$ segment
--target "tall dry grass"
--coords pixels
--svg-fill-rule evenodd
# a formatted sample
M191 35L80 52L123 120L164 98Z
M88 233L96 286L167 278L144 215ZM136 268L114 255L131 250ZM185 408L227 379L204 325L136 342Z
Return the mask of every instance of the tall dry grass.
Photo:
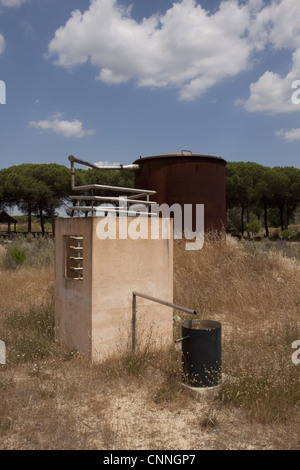
M237 323L241 328L246 322L264 319L270 321L275 313L276 321L279 314L289 320L291 314L295 313L300 297L297 292L300 279L300 270L299 263L293 259L282 256L280 249L271 253L246 249L243 244L230 237L222 238L213 235L207 236L202 250L196 251L185 251L184 243L178 242L175 251L174 271L175 281L175 293L177 300L192 305L197 311L201 317L227 315L233 324Z
M287 421L300 404L300 368L293 364L291 357L293 352L292 342L300 338L299 306L300 302L300 263L296 259L283 256L282 245L278 243L266 250L255 242L239 242L229 237L218 237L212 234L207 236L202 250L197 252L186 252L182 243L178 243L175 250L175 279L177 303L184 303L197 311L200 318L216 320L221 321L223 344L223 371L233 379L223 383L221 397L224 403L231 403L246 408L251 416L260 422Z
M13 239L7 239L0 247L0 267L3 269L10 270L19 268L20 266L41 268L53 264L54 252L54 240L50 237L44 237L40 235L33 236L32 234L23 235L19 234L13 237Z

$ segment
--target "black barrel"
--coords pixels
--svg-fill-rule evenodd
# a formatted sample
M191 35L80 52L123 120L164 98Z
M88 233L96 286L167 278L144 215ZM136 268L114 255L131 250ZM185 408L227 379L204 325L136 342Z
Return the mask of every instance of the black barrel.
M193 387L212 387L217 385L221 382L222 368L221 345L221 323L209 320L196 320L188 320L182 323L182 334L183 338L182 345L183 377L184 381L189 385Z

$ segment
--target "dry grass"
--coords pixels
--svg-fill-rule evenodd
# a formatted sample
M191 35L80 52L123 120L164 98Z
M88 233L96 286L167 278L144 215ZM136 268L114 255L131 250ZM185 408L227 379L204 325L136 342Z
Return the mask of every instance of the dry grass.
M192 256L180 245L176 251L178 270L176 274L178 281L177 300L186 304L191 301L200 318L219 320L222 324L223 350L223 372L236 379L223 384L221 398L224 403L230 403L247 410L248 417L262 423L287 422L298 409L300 402L300 369L292 363L291 357L293 350L291 346L294 340L300 338L299 306L300 262L282 255L280 244L274 245L272 250L262 250L262 245L254 246L240 243L227 236L227 241L213 237L207 239L204 249ZM183 274L188 264L188 275ZM186 258L186 263L182 263L182 258Z
M15 216L15 217L18 221L16 228L17 233L27 233L28 227L28 217L25 215L21 216ZM40 222L38 217L34 216L32 216L31 230L34 232L41 233L41 227ZM52 228L50 222L47 221L44 225L46 233L47 232L52 232ZM0 224L0 231L3 232L7 232L8 230L8 225L6 224ZM10 229L12 233L14 229L14 227L12 223Z
M217 315L224 320L224 314L230 315L230 323L242 326L250 321L272 320L275 313L275 319L279 321L278 312L285 316L295 312L295 300L300 300L295 288L299 285L300 277L300 264L293 259L285 258L278 252L247 252L240 243L228 237L226 242L212 236L207 238L203 249L197 252L185 251L184 246L179 243L175 252L175 275L177 282L176 297L180 300L193 305L201 317L213 316Z
M0 270L0 338L6 342L8 351L7 364L0 366L0 425L1 449L147 449L191 449L299 449L300 387L300 367L291 362L293 340L299 339L300 264L297 260L283 257L279 245L267 250L261 245L244 245L229 238L225 240L207 236L204 248L198 252L187 252L181 243L176 243L174 259L174 302L196 309L199 318L222 321L223 371L231 378L222 384L219 396L198 402L180 386L181 363L180 345L172 345L169 351L154 353L127 354L100 365L92 365L78 354L59 347L53 339L53 264L28 263L17 268ZM186 318L176 311L174 315L174 336L178 338L181 322Z

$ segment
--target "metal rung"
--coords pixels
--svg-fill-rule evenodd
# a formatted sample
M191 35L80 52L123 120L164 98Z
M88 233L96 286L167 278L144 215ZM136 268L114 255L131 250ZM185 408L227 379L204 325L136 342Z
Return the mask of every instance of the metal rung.
M136 210L112 208L110 207L97 207L97 208L89 206L75 206L71 208L69 207L72 211L101 212L107 212L125 214L125 213L129 214L150 215L155 217L158 214L154 213L137 211Z
M75 257L71 256L70 259L70 260L77 261L82 261L83 259L83 257Z
M141 193L133 195L128 195L127 198L128 199L130 200L135 197L139 198L142 197L149 196L149 194L144 192ZM152 201L152 202L150 201L147 202L151 202L153 204L156 202Z
M123 202L127 202L127 199L130 200L130 203L137 203L144 204L153 205L156 203L153 201L146 201L137 199L133 199L133 197L138 197L143 196L139 194L139 195L128 196L125 200L122 196L118 197L114 197L96 196L69 196L70 201L71 200L96 201L102 201ZM76 206L79 207L81 206Z
M120 187L104 185L96 184L91 184L89 185L75 186L71 189L80 191L81 190L96 189L100 189L113 190L123 192L138 193L142 193L146 195L155 195L156 191L133 188Z
M82 251L83 249L83 247L80 247L70 246L70 249L76 251Z
M94 211L99 210L93 206L71 206L73 207L69 207L67 208L73 211Z
M69 269L72 271L77 271L75 272L80 271L81 271L84 269L81 267L70 267Z

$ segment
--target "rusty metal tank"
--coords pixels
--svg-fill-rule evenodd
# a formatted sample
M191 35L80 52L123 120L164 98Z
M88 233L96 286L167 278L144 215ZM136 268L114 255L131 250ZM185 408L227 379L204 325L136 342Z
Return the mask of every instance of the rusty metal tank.
M176 203L180 204L183 209L184 204L193 204L193 221L195 212L196 204L204 204L204 228L205 232L212 231L222 232L226 227L226 181L225 172L226 162L223 158L209 155L195 154L190 151L180 151L182 152L143 157L138 159L133 163L139 165L139 169L135 173L135 188L143 188L156 191L155 201L159 204L167 203L170 206Z

